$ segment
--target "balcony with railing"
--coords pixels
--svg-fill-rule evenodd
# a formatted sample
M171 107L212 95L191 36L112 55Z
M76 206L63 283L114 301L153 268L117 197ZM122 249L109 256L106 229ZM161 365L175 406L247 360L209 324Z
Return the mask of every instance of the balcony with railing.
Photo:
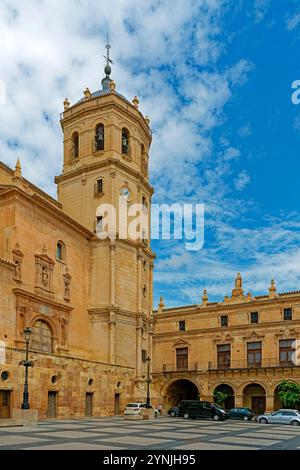
M199 371L198 362L192 362L180 367L180 366L174 364L162 364L161 367L157 368L152 372L154 373L174 373L191 372L195 372Z
M296 367L299 365L297 362L289 361L279 361L278 357L271 358L264 358L260 361L250 361L246 359L238 360L231 360L230 363L223 364L211 362L208 363L207 371L214 371L216 370L219 371L223 370L224 371L228 370L241 369L250 369L273 368L292 367Z
M215 371L220 372L225 372L235 370L251 370L256 369L296 367L300 367L300 362L286 361L281 361L277 358L273 357L274 358L263 358L262 361L251 362L246 359L240 360L231 360L230 363L225 363L209 362L205 364L200 362L190 362L183 367L179 367L178 365L174 364L163 364L159 367L154 369L153 374L172 373L197 372L211 372Z

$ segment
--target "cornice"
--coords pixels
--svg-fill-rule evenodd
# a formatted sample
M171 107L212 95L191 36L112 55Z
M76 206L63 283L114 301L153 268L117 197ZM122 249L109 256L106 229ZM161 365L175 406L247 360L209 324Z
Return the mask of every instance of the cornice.
M227 328L221 327L213 327L199 328L185 331L180 333L180 337L187 340L192 339L197 335L205 335L206 338L212 338L218 335L226 334L230 334L230 335L234 333L238 336L242 335L245 337L252 334L254 329L252 324L242 324L236 325ZM257 335L266 335L271 333L273 334L277 332L281 329L288 326L289 329L300 327L300 319L298 320L291 320L288 325L285 325L283 321L259 323L257 327L256 325L255 330ZM174 338L179 338L178 332L170 332L154 333L153 338L154 340L161 341L168 338L171 340L174 340Z
M15 288L11 291L18 297L20 297L28 299L32 301L39 302L46 304L57 309L65 311L70 312L75 308L70 306L69 306L48 298L46 298L20 288Z
M184 313L193 315L198 314L202 315L209 313L223 311L232 311L236 310L240 312L246 310L252 310L255 308L263 308L264 306L268 309L271 305L275 307L276 305L280 306L288 301L298 301L300 304L300 291L292 291L294 292L279 293L276 298L270 298L267 296L254 297L252 301L248 301L229 304L221 302L205 306L195 305L197 304L163 309L163 310L160 314L157 309L154 312L159 320L163 320L163 318L171 318L172 316L181 315Z
M43 198L47 200L52 204L59 208L62 208L62 204L58 201L33 184L33 183L26 179L27 178L22 177L21 180L22 181L29 186L32 190L37 192L41 194ZM5 164L4 163L0 161L0 167L1 167L6 171L13 177L14 177L14 170L13 170Z
M145 186L152 195L154 193L154 189L145 177L141 171L138 171L128 166L123 162L113 157L109 157L104 160L98 160L93 163L87 164L71 170L64 174L59 175L54 178L55 183L57 184L69 179L70 177L81 176L86 173L100 168L109 166L114 167L118 167L126 172L131 174L134 178L138 179L140 184L144 184Z

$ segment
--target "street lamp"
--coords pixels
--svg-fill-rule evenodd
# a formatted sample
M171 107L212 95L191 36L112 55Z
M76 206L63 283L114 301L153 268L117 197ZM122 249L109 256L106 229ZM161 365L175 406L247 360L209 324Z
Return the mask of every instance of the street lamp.
M146 379L147 387L147 395L146 404L146 408L151 408L150 399L150 385L151 381L150 376L150 368L151 360L149 356L146 358L147 368L147 381Z
M26 344L26 356L25 360L21 360L19 364L24 366L25 368L25 378L24 385L23 398L23 402L21 406L22 409L30 409L30 405L28 400L29 396L28 387L28 368L33 366L33 362L28 360L28 354L30 338L32 332L31 328L27 327L23 330L23 331Z

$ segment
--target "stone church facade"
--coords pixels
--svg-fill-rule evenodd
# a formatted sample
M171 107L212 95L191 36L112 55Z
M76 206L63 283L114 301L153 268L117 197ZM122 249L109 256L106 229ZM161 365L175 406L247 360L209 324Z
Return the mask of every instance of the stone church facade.
M101 239L103 216L98 213L98 205L105 204L115 207L120 220L120 202L128 208L134 204L142 204L149 222L153 189L149 181L148 166L151 132L148 118L140 114L137 96L130 102L116 91L116 84L110 79L111 67L107 64L101 90L92 93L86 88L83 98L72 106L66 98L61 118L64 152L62 173L56 177L58 200L54 199L23 177L19 160L14 170L0 162L0 418L10 418L13 408L21 408L24 380L24 368L20 363L24 358L24 327L30 327L32 331L29 348L33 367L29 369L29 399L31 407L39 410L39 418L52 417L62 418L119 414L131 400L146 401L147 356L151 358L152 385L151 396L153 403L166 408L184 398L203 398L211 400L217 388L228 391L227 406L251 406L258 410L278 406L276 387L282 378L300 381L299 368L292 358L300 331L300 292L278 294L273 281L266 296L254 297L250 294L244 295L241 275L237 277L232 296L219 303L210 303L205 291L201 304L169 309L164 307L162 298L157 312L152 304L154 253L150 250L150 232L134 240L122 237L118 224L114 236Z
M135 240L120 238L118 231L115 236L104 239L99 238L98 230L102 223L102 216L97 216L98 204L109 204L119 208L119 199L127 206L139 202L149 211L153 191L148 178L148 154L151 141L150 121L139 112L137 97L130 102L116 91L107 64L102 89L92 94L86 89L82 100L72 106L65 99L61 120L64 142L64 157L62 174L56 177L58 200L52 198L23 177L19 160L14 171L1 162L0 167L0 338L2 347L0 371L0 417L10 417L12 409L21 407L24 378L24 367L18 363L24 358L24 327L31 327L30 356L34 366L29 370L30 406L39 410L39 417L54 416L63 417L112 414L120 412L131 399L146 400L146 355L152 357L153 320L152 313L152 279L154 255L150 249L149 237Z

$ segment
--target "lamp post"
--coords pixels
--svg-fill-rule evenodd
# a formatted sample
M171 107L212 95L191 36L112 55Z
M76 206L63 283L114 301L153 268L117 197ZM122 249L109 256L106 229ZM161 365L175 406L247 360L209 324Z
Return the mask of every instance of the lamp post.
M150 368L151 360L149 356L146 358L147 368L147 381L146 379L147 387L147 393L146 406L147 408L151 408L150 399L150 385L151 381L150 376Z
M30 405L28 400L29 396L28 387L28 368L33 366L33 362L28 360L29 347L30 337L32 332L31 328L27 327L23 330L23 331L26 344L26 355L25 360L21 360L19 364L24 366L25 368L25 378L24 385L23 398L23 402L21 406L22 409L30 409Z

